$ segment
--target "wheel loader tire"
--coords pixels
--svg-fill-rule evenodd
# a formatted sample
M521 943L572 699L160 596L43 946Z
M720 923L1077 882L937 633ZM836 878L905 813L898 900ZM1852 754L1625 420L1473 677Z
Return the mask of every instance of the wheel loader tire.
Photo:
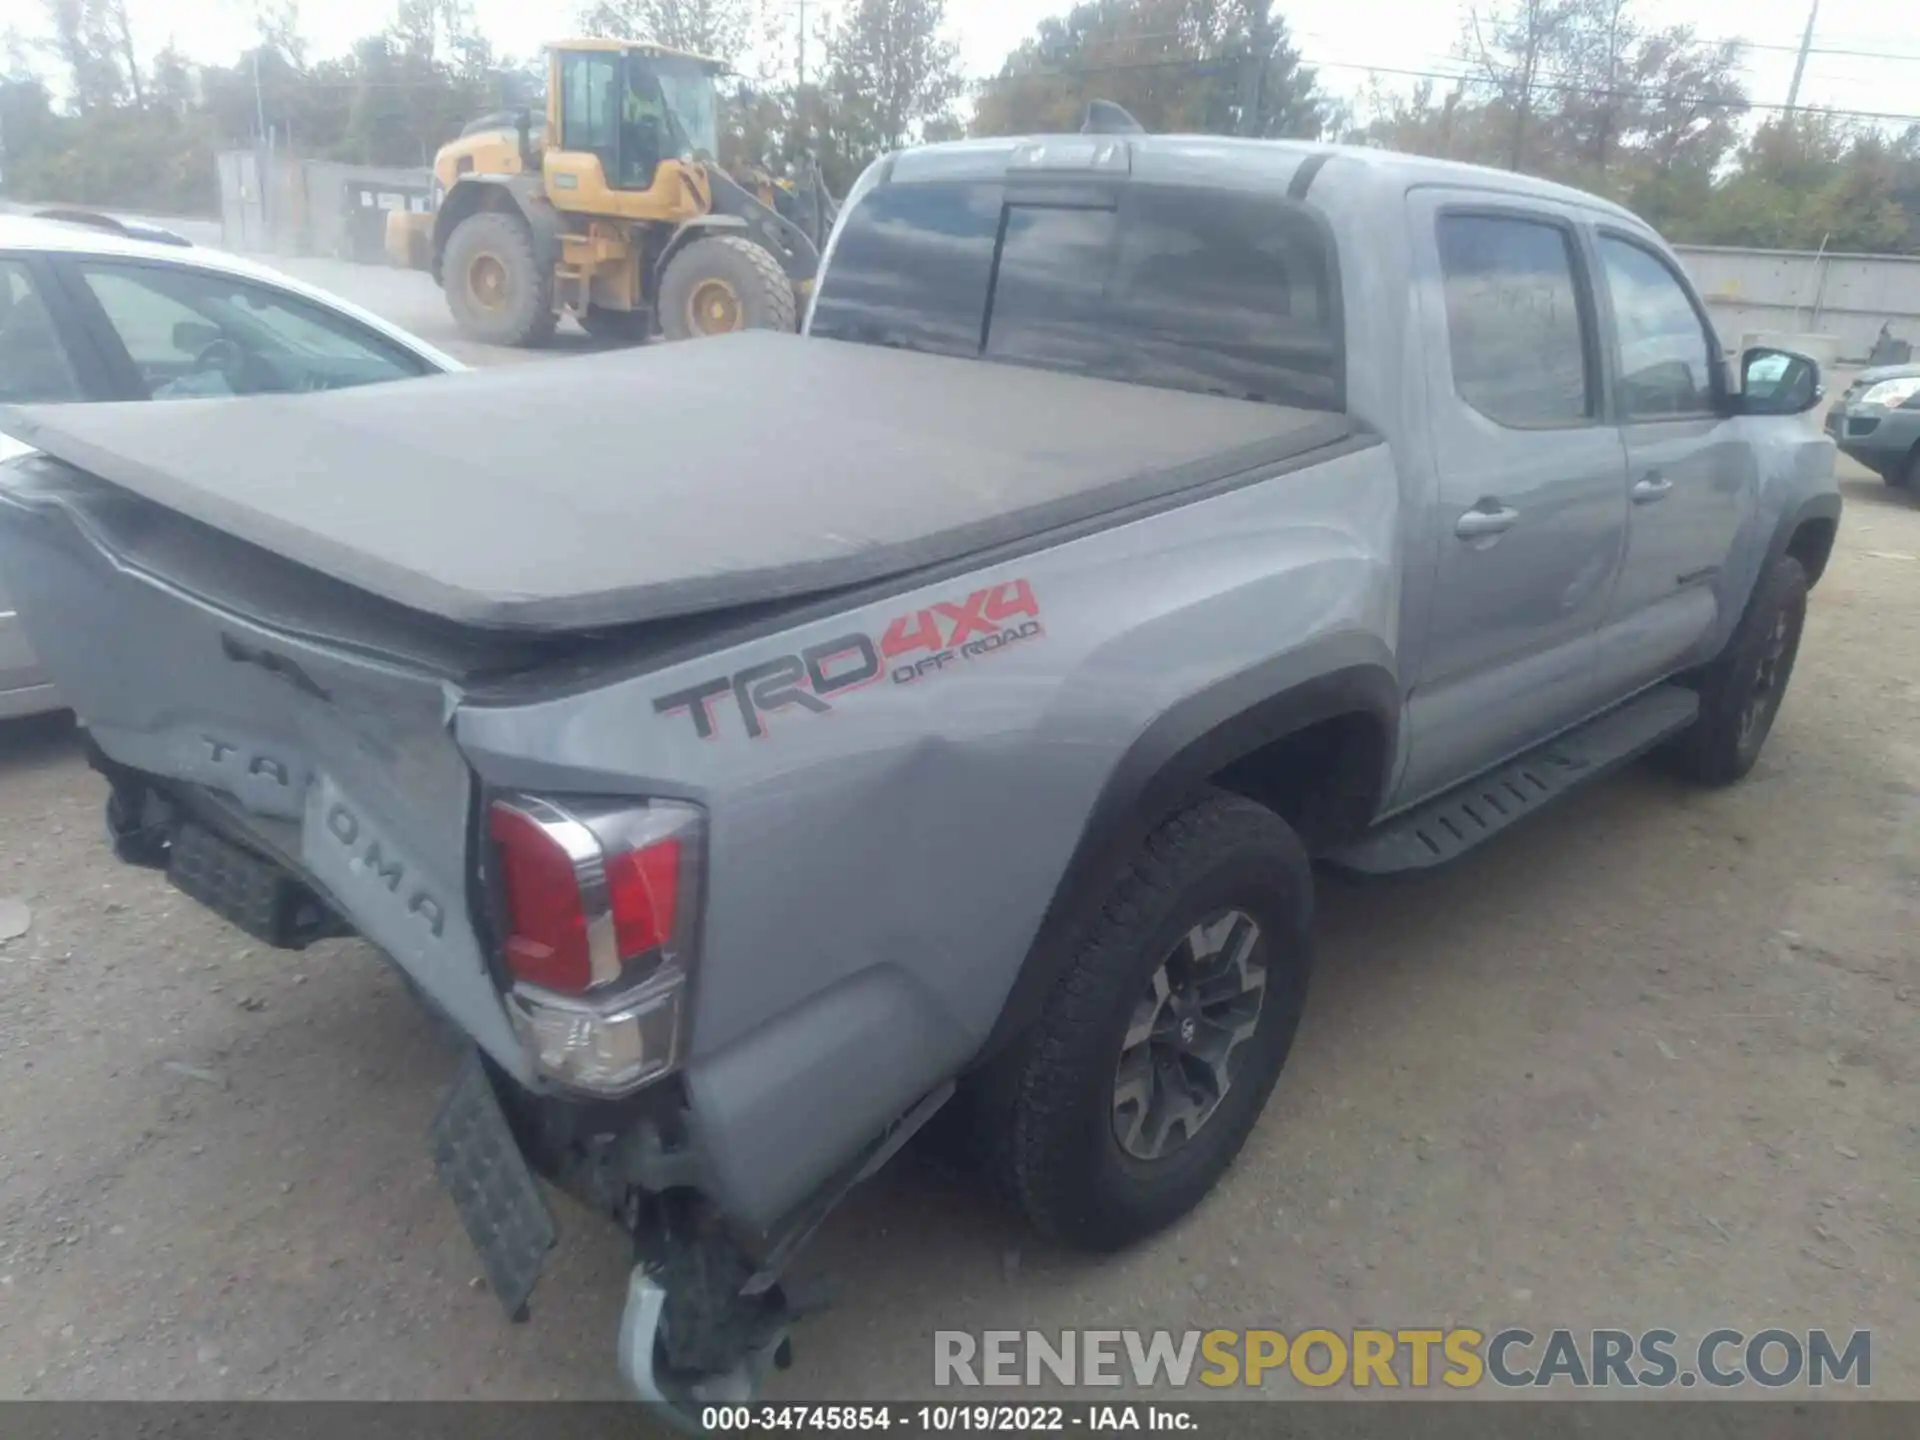
M481 211L460 222L447 242L442 262L443 285L452 314L463 335L480 342L509 346L543 345L554 333L558 317L553 307L553 275L538 262L530 229L518 216L499 211Z
M584 331L594 339L610 344L640 345L650 337L652 326L652 313L645 310L623 311L612 310L596 306L591 306L578 319Z
M773 254L762 246L737 236L722 234L689 243L669 260L658 290L661 331L668 340L679 340L754 328L790 331L797 330L797 306L792 286Z

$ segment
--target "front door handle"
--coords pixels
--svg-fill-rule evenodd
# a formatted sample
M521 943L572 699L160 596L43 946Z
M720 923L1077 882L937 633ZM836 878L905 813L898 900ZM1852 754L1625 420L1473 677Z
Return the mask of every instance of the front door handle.
M1455 534L1462 539L1471 539L1498 535L1513 527L1520 517L1518 511L1501 505L1497 501L1487 500L1461 515L1456 522Z
M1673 482L1656 471L1650 473L1635 484L1630 491L1634 504L1647 504L1663 499L1673 489Z

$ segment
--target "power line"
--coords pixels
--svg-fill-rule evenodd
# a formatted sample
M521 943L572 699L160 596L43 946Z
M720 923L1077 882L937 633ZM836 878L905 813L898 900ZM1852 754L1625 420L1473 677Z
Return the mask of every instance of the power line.
M1885 112L1830 107L1796 106L1748 100L1724 100L1706 96L1672 94L1664 91L1536 79L1532 87L1537 90L1662 101L1666 103L1732 111L1794 112L1801 114L1905 124L1920 124L1920 114ZM1320 68L1375 72L1422 79L1449 80L1467 84L1498 85L1498 80L1470 72L1445 72L1400 68L1353 62L1309 61L1309 65Z
M1920 114L1900 113L1722 99L1624 86L1610 86L1535 78L1532 90L1654 100L1671 104L1737 112L1754 111L1784 112L1891 123L1920 124ZM1168 69L1187 69L1206 74L1231 74L1244 58L1232 54L1216 56L1189 55L1156 60L1038 70L983 78L975 84L980 87L1056 78L1082 78L1106 74ZM1302 67L1384 74L1408 78L1447 81L1465 85L1498 86L1499 77L1473 71L1446 71L1389 66L1368 62L1329 61L1302 56Z

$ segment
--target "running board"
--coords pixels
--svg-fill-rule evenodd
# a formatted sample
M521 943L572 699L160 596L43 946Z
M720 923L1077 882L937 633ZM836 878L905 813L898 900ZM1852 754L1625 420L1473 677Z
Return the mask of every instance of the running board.
M1647 751L1690 724L1698 713L1700 699L1690 688L1670 684L1659 686L1499 767L1388 820L1352 844L1325 857L1334 867L1362 875L1385 875L1434 867L1448 862L1488 840L1582 784L1607 773Z

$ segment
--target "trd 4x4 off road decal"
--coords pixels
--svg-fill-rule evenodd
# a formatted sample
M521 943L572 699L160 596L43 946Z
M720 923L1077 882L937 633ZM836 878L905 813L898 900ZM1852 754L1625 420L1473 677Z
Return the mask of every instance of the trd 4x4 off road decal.
M1021 579L975 591L960 603L941 602L891 620L878 639L855 632L792 653L781 655L654 699L656 714L688 713L699 738L711 739L719 732L715 703L731 695L748 736L758 739L767 733L766 716L792 707L820 714L832 710L831 699L882 680L897 685L912 684L1018 642L1043 635L1039 606L1028 581Z

